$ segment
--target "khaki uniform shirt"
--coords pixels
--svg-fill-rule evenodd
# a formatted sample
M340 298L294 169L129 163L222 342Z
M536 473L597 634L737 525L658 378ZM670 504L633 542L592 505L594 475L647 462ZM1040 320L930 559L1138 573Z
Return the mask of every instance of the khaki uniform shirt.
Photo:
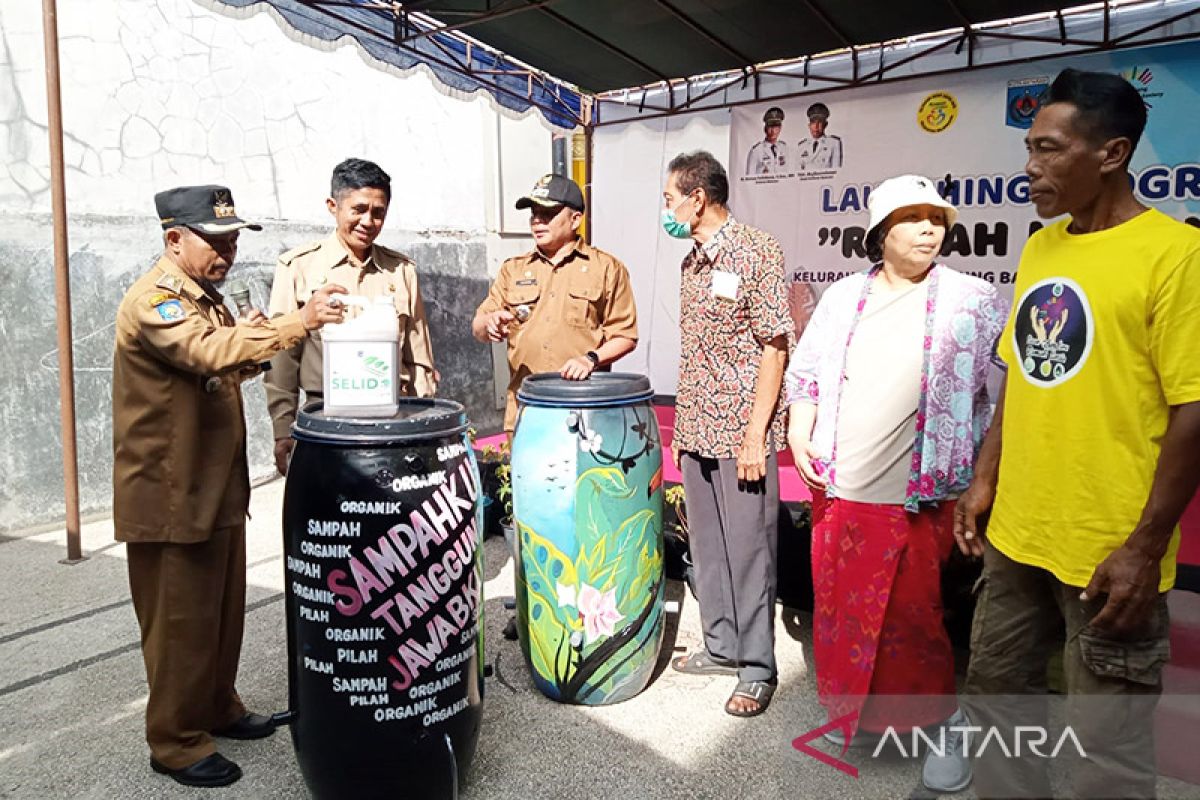
M431 341L424 305L420 294L415 264L403 254L375 243L365 263L358 264L334 234L327 239L305 245L282 254L278 262L271 293L269 316L290 313L303 306L315 292L327 284L341 284L349 293L372 299L379 296L391 296L394 302L400 336L398 367L399 395L404 396L433 397L437 389ZM275 439L288 438L297 412L299 390L303 389L308 400L320 399L323 394L323 346L320 331L313 331L297 345L275 356L265 379L269 410ZM348 318L359 311L352 306L347 308Z
M250 490L245 450L246 438L240 383L258 372L256 366L305 336L298 312L256 325L237 325L215 289L206 290L165 257L127 291L117 313L113 376L114 516L115 537L118 541L192 543L207 540L214 529L244 524Z
M520 318L522 306L528 310L528 318L510 323L507 345L510 378L504 430L511 431L515 428L517 406L516 393L525 377L540 372L558 371L566 361L596 349L609 340L619 336L636 342L638 336L635 303L626 266L612 255L587 244L580 239L573 250L555 267L539 250L504 261L485 301L477 309L476 315L504 309Z

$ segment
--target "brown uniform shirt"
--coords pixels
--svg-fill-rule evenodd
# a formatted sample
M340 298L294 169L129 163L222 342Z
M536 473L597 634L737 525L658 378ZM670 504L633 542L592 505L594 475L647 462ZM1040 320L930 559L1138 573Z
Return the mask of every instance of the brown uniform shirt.
M246 439L240 383L257 372L255 366L303 338L304 330L298 312L256 325L237 325L216 290L207 291L165 257L127 291L117 313L113 376L114 514L115 537L118 541L191 543L207 540L214 529L244 524L250 491L245 449Z
M516 392L525 377L534 373L556 371L570 358L581 356L615 337L638 340L635 303L627 269L619 259L580 240L573 250L555 267L538 250L504 261L485 301L478 307L476 315L504 309L518 316L522 305L529 310L528 318L511 322L507 343L508 362L511 374L504 426L506 431L514 430L517 409Z
M375 243L365 263L358 264L334 234L327 239L305 245L283 254L278 261L271 294L269 316L291 313L304 305L315 291L330 283L343 286L352 294L366 297L391 296L394 302L400 334L398 369L399 393L403 396L432 397L436 391L432 347L424 305L420 294L415 264L403 254ZM289 437L297 411L299 390L303 389L308 399L320 399L323 394L323 345L320 331L313 331L299 344L275 356L265 379L269 410L276 439ZM347 307L348 317L357 313L357 307Z

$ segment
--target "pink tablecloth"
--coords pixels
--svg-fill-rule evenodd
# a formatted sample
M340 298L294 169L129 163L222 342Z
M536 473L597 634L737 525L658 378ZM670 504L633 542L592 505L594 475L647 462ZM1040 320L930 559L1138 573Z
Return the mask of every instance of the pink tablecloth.
M1183 532L1179 561L1184 564L1200 565L1200 494L1198 494L1184 514L1181 525ZM800 480L794 468L790 452L780 453L779 464L781 497L786 502L808 501L812 498L809 490ZM663 440L664 479L670 483L681 483L681 476L671 462L669 449L673 436L675 406L662 405L655 408ZM504 434L478 439L475 446L481 448L488 444L497 446L505 440Z

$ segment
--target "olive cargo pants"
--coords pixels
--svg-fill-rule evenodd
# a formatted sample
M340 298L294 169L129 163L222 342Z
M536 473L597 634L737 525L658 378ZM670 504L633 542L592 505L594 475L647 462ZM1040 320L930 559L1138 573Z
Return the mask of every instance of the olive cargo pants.
M1088 624L1104 605L1105 597L1080 600L1081 587L1064 584L1049 571L1013 561L989 544L986 549L971 637L971 658L962 702L972 725L982 727L982 737L994 726L1011 742L1017 726L1046 726L1049 703L1046 670L1053 649L1062 645L1064 632L1063 668L1067 691L1065 718L1087 757L1070 763L1074 796L1082 798L1153 798L1156 781L1153 713L1162 690L1161 671L1169 656L1167 597L1161 594L1145 630L1129 641L1111 639ZM974 759L975 791L979 798L1017 797L1030 798L1053 797L1045 757L1013 757L994 745ZM1070 743L1060 751L1065 759L1078 759L1078 748ZM1059 738L1053 735L1043 751L1051 750Z

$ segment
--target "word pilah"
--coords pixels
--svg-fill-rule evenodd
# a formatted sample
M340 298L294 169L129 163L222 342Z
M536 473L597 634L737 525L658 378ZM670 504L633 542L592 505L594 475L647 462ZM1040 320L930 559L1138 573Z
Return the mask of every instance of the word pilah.
M439 657L453 640L470 625L472 614L479 604L480 590L478 577L470 567L477 547L478 533L472 512L479 488L466 461L417 509L412 510L406 522L398 523L347 561L348 569L333 569L328 573L327 586L335 598L335 610L344 617L356 617L364 613L403 638L385 659L398 675L390 682L393 689L403 692L431 667L440 671L449 659ZM425 565L432 555L434 563ZM461 485L465 496L458 494Z

